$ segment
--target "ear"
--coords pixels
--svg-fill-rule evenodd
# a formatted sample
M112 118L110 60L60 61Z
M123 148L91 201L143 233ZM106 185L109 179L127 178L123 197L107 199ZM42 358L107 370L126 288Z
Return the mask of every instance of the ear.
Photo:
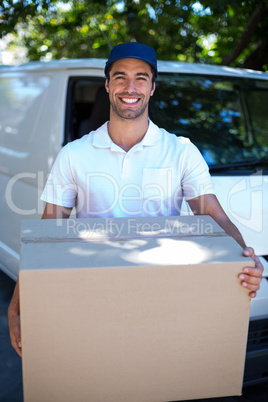
M109 86L108 79L106 79L105 84L105 88L107 92L108 94L109 92Z
M150 96L153 96L155 89L155 83L154 81L152 88Z

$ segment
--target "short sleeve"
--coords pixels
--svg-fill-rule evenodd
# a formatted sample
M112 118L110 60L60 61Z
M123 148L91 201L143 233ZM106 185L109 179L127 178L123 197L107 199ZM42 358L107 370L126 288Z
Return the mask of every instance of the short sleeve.
M197 147L189 141L186 147L184 155L183 168L183 173L182 180L181 184L184 197L186 201L202 195L209 194L215 194L209 171L208 166Z
M77 194L77 186L73 178L73 176L70 161L69 148L68 144L62 148L57 157L53 165L47 181L43 192L41 196L41 200L53 204L70 208L75 206L76 202Z

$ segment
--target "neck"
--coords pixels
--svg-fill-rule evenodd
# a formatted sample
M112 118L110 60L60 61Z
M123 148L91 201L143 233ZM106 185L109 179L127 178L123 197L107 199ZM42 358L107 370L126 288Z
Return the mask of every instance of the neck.
M114 117L111 110L110 116L110 120L108 124L108 131L109 135L113 142L127 152L135 145L141 141L145 135L147 131L149 123L148 118L148 114L145 113L144 116L140 116L140 118L134 119L123 119Z

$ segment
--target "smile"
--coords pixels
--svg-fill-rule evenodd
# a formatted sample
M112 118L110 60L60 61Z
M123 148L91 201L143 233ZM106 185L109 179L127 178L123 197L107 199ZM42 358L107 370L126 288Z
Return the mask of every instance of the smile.
M125 103L132 104L133 104L139 101L139 98L121 98L119 99Z

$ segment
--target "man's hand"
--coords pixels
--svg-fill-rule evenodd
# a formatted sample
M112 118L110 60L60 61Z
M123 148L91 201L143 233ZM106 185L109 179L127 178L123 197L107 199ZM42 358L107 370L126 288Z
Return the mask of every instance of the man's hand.
M21 344L21 337L20 318L20 314L19 293L19 281L17 281L11 301L8 310L8 318L9 330L11 342L12 345L21 358L22 357Z
M241 234L235 225L231 222L229 218L224 211L221 206L215 195L211 194L207 194L202 196L197 197L190 200L188 202L194 214L205 215L209 215L223 228L226 233L234 238L240 246L244 249L243 253L245 257L250 257L254 260L255 264L255 268L249 267L244 267L243 272L239 274L239 278L241 281L242 286L246 288L250 291L249 296L252 298L256 297L256 291L260 288L260 284L262 279L263 267L259 259L255 254L254 250L250 247L246 247L246 245Z
M20 320L20 315L19 315L14 311L9 310L8 313L9 330L10 334L11 343L14 348L19 355L21 358L22 356L21 343L21 339Z
M249 290L250 290L249 296L252 298L256 297L256 293L259 288L260 288L260 284L262 279L263 267L259 259L255 254L254 249L250 247L246 247L243 252L244 256L249 257L253 259L255 263L255 267L246 267L243 269L243 273L239 274L239 278L241 281L241 285Z

